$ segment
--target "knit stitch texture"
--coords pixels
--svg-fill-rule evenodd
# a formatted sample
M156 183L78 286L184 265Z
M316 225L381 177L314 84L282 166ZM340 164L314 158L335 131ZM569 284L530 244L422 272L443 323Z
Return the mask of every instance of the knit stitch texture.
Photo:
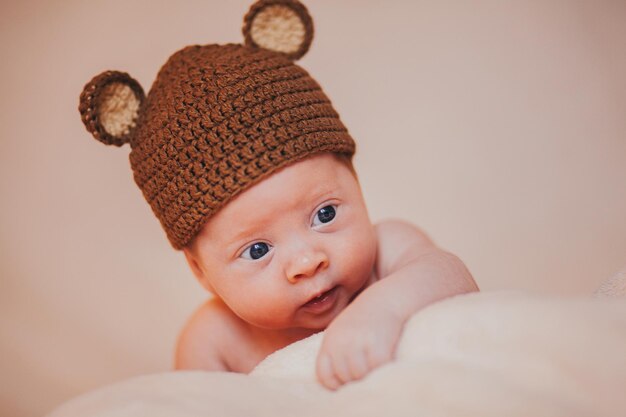
M332 152L344 154L351 158L355 151L355 144L319 85L306 71L293 62L294 56L306 52L311 41L312 25L305 8L300 3L284 0L263 0L252 7L245 20L244 35L249 38L250 21L259 10L258 6L289 5L308 18L303 19L307 34L304 39L305 45L294 55L259 48L255 44L193 45L174 53L161 68L145 99L140 85L126 73L108 71L94 78L84 88L79 109L87 129L100 141L119 146L130 143L130 161L135 181L165 230L169 241L176 250L187 246L213 214L235 196L286 165L320 152ZM114 122L103 126L104 115L99 109L119 109L122 117L107 117ZM131 90L137 97L131 104L119 103ZM107 88L108 83L124 83L129 87L116 88ZM118 137L111 133L111 129L124 134Z

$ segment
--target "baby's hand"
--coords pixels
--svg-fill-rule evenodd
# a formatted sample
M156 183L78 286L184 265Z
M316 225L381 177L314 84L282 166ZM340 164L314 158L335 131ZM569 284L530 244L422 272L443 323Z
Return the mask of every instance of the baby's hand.
M316 364L318 380L325 386L333 390L348 382L361 379L372 370L392 360L395 354L395 349L403 328L403 321L388 309L362 305L352 303L330 324L326 330Z

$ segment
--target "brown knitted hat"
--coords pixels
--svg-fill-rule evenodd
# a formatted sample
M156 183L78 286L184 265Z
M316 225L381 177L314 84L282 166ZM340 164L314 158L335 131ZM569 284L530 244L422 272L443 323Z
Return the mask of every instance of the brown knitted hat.
M313 25L307 9L295 0L261 0L254 4L244 19L245 46L240 44L189 46L173 54L160 70L147 96L138 82L125 73L106 71L93 78L85 87L80 97L79 111L88 131L101 142L118 146L130 143L130 161L135 180L166 232L173 247L177 250L187 246L211 216L234 196L284 166L315 153L328 151L353 156L355 144L319 85L307 72L292 62L307 53L313 36Z

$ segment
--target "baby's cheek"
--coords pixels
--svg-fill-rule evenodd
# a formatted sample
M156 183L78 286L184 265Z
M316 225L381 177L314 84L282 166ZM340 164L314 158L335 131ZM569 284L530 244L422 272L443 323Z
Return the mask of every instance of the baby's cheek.
M251 324L265 328L284 328L291 324L292 309L291 305L287 302L288 298L284 296L285 290L273 290L270 288L262 288L255 291L250 291L243 297L238 300L238 308L240 317Z
M376 256L376 242L375 235L368 233L366 228L362 228L354 231L344 245L345 251L339 256L344 265L344 270L342 273L348 278L352 290L360 289L364 282L370 277L374 267Z

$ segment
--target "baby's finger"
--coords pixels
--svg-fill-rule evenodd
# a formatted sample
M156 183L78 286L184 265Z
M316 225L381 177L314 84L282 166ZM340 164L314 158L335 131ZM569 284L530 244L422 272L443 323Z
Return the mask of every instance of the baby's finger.
M352 380L358 380L364 377L368 373L369 369L365 352L357 352L350 356L349 363L349 368Z
M349 357L339 356L339 355L331 358L331 363L334 373L334 374L341 384L344 384L352 380L351 373L349 367Z
M316 366L317 376L320 383L327 388L334 390L341 386L341 382L337 379L334 373L330 357L327 355L323 354L318 357Z

